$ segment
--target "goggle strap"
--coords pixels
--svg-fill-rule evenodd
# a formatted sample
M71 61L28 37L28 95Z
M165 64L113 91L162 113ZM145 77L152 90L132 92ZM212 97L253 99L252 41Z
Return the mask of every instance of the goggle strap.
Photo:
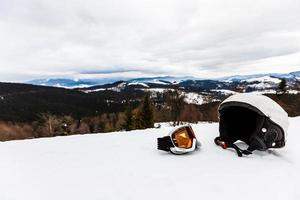
M175 147L170 136L166 136L162 138L157 138L157 146L158 150L161 150L169 152L171 147Z

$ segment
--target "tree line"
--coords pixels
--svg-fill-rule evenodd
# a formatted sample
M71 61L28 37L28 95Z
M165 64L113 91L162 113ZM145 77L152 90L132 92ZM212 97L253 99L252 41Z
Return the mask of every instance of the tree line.
M117 131L128 131L138 129L153 128L156 122L171 122L174 126L178 125L182 122L189 122L196 123L199 121L218 121L218 115L217 110L220 102L212 102L207 104L199 105L189 104L185 103L183 94L178 88L161 93L156 93L154 97L152 93L146 93L142 99L128 99L123 103L127 104L122 112L108 112L79 118L71 115L59 115L47 112L39 114L38 120L23 123L17 122L4 121L0 122L0 141L19 139L47 137L92 133L101 133ZM300 95L286 93L288 87L284 79L278 84L277 94L271 95L267 95L277 102L288 112L290 116L295 116L300 115L300 109L299 105Z
M136 103L132 103L131 99L126 100L126 107L123 112L101 113L98 115L88 116L81 118L77 118L71 115L59 115L51 113L43 113L39 114L38 120L29 123L5 122L0 122L0 141L18 139L33 138L72 135L76 134L97 133L101 133L117 131L126 131L138 129L153 128L156 121L157 122L172 121L172 125L178 125L182 121L186 121L195 122L201 120L202 115L199 114L199 108L194 105L185 104L183 95L177 90L171 90L161 94L155 98L151 97L151 93L146 93L137 106Z

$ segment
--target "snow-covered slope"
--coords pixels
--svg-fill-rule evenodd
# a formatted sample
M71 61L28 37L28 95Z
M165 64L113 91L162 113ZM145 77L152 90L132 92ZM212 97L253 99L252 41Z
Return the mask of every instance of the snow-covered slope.
M124 79L121 77L115 77L117 78L112 78L92 79L75 79L59 78L39 79L32 80L27 82L27 83L35 85L47 86L60 87L69 89L80 88L86 88L98 85L101 85L109 83L113 83L115 82Z
M282 81L278 78L274 78L269 76L262 76L264 77L254 78L247 79L244 81L249 82L270 82L277 83L277 84L281 82Z
M251 79L261 79L263 77L271 77L267 79L273 78L278 79L286 78L284 79L299 79L300 77L300 71L296 71L294 72L278 74L280 73L259 74L247 75L240 75L232 76L221 78L218 80L229 81L245 81Z
M57 78L59 79L41 79L33 80L28 82L29 84L45 86L51 86L55 87L70 88L68 89L75 88L81 88L90 87L98 84L98 82L95 82L91 80L69 79L61 79Z
M206 103L203 96L197 93L190 92L188 93L184 93L185 98L184 99L185 102L189 104L203 105L201 104Z
M213 139L218 133L218 124L204 123L192 126L203 145L200 150L188 155L177 156L156 150L156 138L166 135L172 128L168 127L158 129L152 129L110 134L98 134L7 142L0 144L0 156L1 160L0 171L0 200L7 200L84 200L109 200L128 199L132 200L183 199L235 199L242 200L265 199L279 199L298 200L300 196L300 148L299 142L300 117L290 119L291 125L289 133L287 146L283 149L269 152L255 152L252 156L239 158L234 151L221 149L214 144Z
M171 84L178 83L184 80L195 79L197 79L196 78L189 76L176 77L172 76L163 76L159 77L159 76L157 77L139 78L129 80L128 82L139 83L151 83L155 84L166 85Z

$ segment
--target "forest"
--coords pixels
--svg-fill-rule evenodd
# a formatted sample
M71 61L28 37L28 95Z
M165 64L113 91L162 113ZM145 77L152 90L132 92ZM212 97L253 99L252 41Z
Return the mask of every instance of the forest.
M0 141L46 137L93 133L101 133L117 131L125 131L137 129L154 128L156 122L170 122L173 126L178 125L182 122L187 122L196 123L200 121L214 122L218 121L218 114L217 110L221 101L215 101L199 105L186 103L179 89L170 90L154 95L148 92L128 88L121 92L107 90L103 92L90 93L86 93L76 90L51 87L37 86L25 84L5 83L0 83ZM268 94L268 96L277 102L288 112L291 117L300 115L300 94L290 94L285 92L283 87L283 92L276 94ZM223 96L223 100L228 96Z

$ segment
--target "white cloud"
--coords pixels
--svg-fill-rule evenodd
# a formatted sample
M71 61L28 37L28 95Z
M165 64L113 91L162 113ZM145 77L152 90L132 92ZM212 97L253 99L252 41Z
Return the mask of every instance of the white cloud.
M181 75L189 75L201 77L211 77L236 74L243 74L269 72L284 72L300 70L300 2L296 0L226 0L163 0L87 0L83 1L75 0L58 1L34 0L0 0L0 80L4 81L9 80L17 81L43 77L56 76L79 77L96 76L95 72L99 72L98 77L104 77L117 75L122 76ZM115 72L108 75L110 71Z

